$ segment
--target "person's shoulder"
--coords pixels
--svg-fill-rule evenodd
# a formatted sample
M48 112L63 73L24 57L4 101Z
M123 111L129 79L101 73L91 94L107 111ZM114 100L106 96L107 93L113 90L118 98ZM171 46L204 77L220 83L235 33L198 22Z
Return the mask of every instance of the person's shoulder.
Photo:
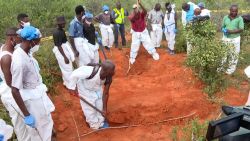
M238 19L243 21L243 17L241 16L237 17L240 18Z
M69 26L70 24L70 26L75 24L76 21L75 18L71 20Z
M55 28L52 33L54 35L58 35L60 32L58 28Z
M223 18L223 20L225 20L229 18L228 15L225 15Z

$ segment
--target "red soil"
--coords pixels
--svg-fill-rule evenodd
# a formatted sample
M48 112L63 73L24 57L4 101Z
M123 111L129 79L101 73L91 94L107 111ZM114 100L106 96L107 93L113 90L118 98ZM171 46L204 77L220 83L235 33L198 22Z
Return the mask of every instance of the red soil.
M195 116L203 120L210 120L216 118L220 112L220 106L207 100L207 95L202 92L203 84L192 75L192 71L184 66L185 54L179 54L172 56L168 55L164 49L158 49L160 60L155 62L150 55L145 50L141 48L136 62L132 67L128 77L126 74L128 67L128 59L125 55L129 55L129 49L124 49L121 51L117 49L112 49L112 58L110 53L107 55L116 63L116 73L110 91L110 97L108 105L109 119L112 121L124 122L122 125L144 124L144 126L122 129L110 129L79 138L80 140L93 141L152 141L156 140L161 141L166 141L171 140L171 130L174 125L184 125L186 120L175 121L152 125L146 125L149 123L166 119L188 115L195 112ZM86 123L80 106L79 101L76 97L70 96L66 89L59 83L57 90L59 90L59 94L53 98L56 110L53 114L53 117L57 131L58 141L78 141L76 128L74 121L75 119L80 135L92 131ZM239 105L243 105L247 98L247 93L242 93L235 89L231 88L224 93L223 97L228 104ZM188 119L190 120L195 117L193 116Z

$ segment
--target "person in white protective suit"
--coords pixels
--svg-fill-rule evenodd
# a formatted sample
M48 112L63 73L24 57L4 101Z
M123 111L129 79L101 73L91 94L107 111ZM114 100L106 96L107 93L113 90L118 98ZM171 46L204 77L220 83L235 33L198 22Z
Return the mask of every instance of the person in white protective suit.
M14 51L15 46L20 43L21 43L21 39L17 34L18 29L16 28L9 28L6 33L6 39L5 44L1 46L0 53L0 65L1 63L0 71L0 75L3 80L0 84L0 92L1 100L4 106L8 112L11 119L12 124L14 127L14 131L18 140L23 141L28 141L31 139L31 135L28 134L25 123L23 122L23 118L17 113L21 111L20 110L15 101L12 95L11 90L11 82L12 82L11 78L12 78L10 69L12 60L12 55Z
M23 122L27 125L24 130L31 136L31 141L50 141L52 137L53 121L51 115L51 113L55 108L52 102L49 98L46 92L47 88L42 82L42 78L39 72L40 69L37 61L31 54L39 50L39 45L40 41L39 34L40 34L35 27L31 26L25 26L20 33L22 40L20 47L15 50L12 56L11 71L12 76L12 80L11 84L12 94L18 106L21 111L17 113L24 118L18 122Z
M155 48L156 48L160 47L162 39L163 32L162 27L164 16L163 12L161 10L161 6L158 2L155 6L155 8L150 11L148 17L149 24L151 29L150 33L152 42Z
M114 19L112 18L110 10L108 6L106 5L105 4L102 8L103 13L100 14L93 19L99 23L101 24L99 25L100 29L102 38L102 43L104 47L108 50L111 50L109 49L113 46L114 40L114 34L112 28L113 27L112 23L114 23Z
M145 20L147 13L146 9L143 7L140 1L141 0L138 0L138 3L142 9L142 11L140 11L138 5L136 4L132 5L134 10L129 17L128 17L131 22L131 26L132 40L130 54L130 58L129 60L130 64L134 64L136 58L140 47L141 42L142 43L144 47L153 58L155 60L159 60L159 54L157 53L151 40L147 29L146 28L146 22Z
M98 43L96 43L97 33L95 29L93 22L92 24L93 18L93 14L89 12L86 12L85 17L84 24L83 22L84 28L84 35L85 37L88 41L88 45L91 50L92 50L93 54L93 59L92 57L90 63L99 63L99 54L98 50L99 48L99 44L102 42L100 38L98 38Z
M70 22L69 29L69 41L73 49L78 67L85 65L88 65L86 64L90 63L90 59L93 58L93 54L88 45L88 41L85 37L84 39L83 26L82 20L84 20L85 16L84 17L85 11L82 5L78 5L75 9L76 17Z
M12 137L13 131L13 127L5 123L6 122L2 119L0 119L0 141L7 141Z
M244 71L248 78L250 78L250 66L248 66ZM245 105L248 106L250 106L250 90L249 93L248 99Z
M64 16L58 16L56 20L58 27L54 30L53 35L54 44L53 53L54 53L59 65L62 75L63 83L66 88L70 90L74 90L75 86L72 83L69 78L74 69L73 67L73 63L75 60L75 58L74 53L70 44L67 40L67 38L64 29L66 22Z
M198 3L198 5L201 11L200 16L207 16L211 17L211 13L210 15L211 11L205 8L205 4L203 2L199 2L201 3Z
M168 52L172 55L175 54L174 49L175 42L175 38L177 31L177 15L174 10L175 6L169 3L166 3L165 5L166 9L166 13L164 19L164 31L166 38L166 39L168 43L168 50L167 48Z
M107 105L109 94L109 89L112 82L112 76L114 75L115 69L115 65L109 60L105 60L101 65L85 66L83 66L77 69L72 73L71 77L73 82L77 83L77 85L79 96L83 98L101 111L102 111L105 116L107 113ZM101 113L98 112L83 101L81 99L80 102L84 114L86 118L86 122L89 124L90 128L95 129L106 128L109 126L107 122L104 118ZM104 90L102 87L104 84Z
M232 5L230 8L230 14L224 17L223 20L222 26L223 38L222 37L223 42L229 45L233 46L232 50L234 54L234 55L231 61L230 60L230 65L228 69L227 68L226 73L230 75L231 74L235 72L237 66L239 53L240 53L240 41L241 39L240 34L243 32L244 28L244 22L242 17L240 16L238 16L238 6L236 5ZM227 58L224 59L226 60L222 60L223 62L226 61Z

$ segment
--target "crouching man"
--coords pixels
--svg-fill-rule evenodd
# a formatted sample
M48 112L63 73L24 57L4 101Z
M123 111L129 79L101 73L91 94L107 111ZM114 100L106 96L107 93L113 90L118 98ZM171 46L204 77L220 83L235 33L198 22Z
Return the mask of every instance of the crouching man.
M95 129L106 128L109 126L102 114L97 111L88 104L92 105L101 111L103 111L104 115L106 115L107 111L107 105L109 94L109 89L112 82L112 76L114 75L115 71L115 65L109 60L105 60L100 66L99 64L88 66L83 66L77 69L72 73L71 78L73 82L77 83L77 85L79 96L86 100L89 104L81 100L80 103L84 114L86 118L86 122L89 124L90 128ZM102 87L104 84L104 90Z

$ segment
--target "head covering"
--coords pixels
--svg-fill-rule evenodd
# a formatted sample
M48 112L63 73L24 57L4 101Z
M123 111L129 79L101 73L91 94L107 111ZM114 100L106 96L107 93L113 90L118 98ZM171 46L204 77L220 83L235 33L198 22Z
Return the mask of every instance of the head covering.
M85 14L85 18L89 19L93 19L93 14L90 12L86 12Z
M138 5L137 4L133 4L133 9L138 8Z
M109 7L106 5L105 4L102 8L103 11L109 11Z
M57 25L58 24L62 24L66 23L65 17L64 16L60 16L56 18Z
M41 35L40 31L36 28L32 26L25 26L21 31L20 35L22 39L30 41L33 40L37 39L41 37Z
M202 2L201 2L197 5L201 8L205 8L205 4Z
M92 22L93 18L93 14L90 12L86 12L85 14L85 18L87 22Z

